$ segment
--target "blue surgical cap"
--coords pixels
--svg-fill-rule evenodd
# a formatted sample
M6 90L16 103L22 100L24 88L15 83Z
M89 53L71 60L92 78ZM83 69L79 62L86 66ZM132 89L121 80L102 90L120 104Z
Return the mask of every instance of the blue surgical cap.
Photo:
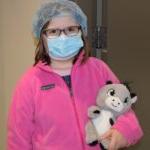
M62 16L67 14L71 15L76 22L80 25L83 31L85 36L87 36L87 18L83 11L81 9L75 2L67 0L47 0L42 4L35 14L33 20L33 25L32 23L33 29L33 33L35 37L35 38L39 39L40 38L40 34L41 30L45 24L53 18L58 16Z

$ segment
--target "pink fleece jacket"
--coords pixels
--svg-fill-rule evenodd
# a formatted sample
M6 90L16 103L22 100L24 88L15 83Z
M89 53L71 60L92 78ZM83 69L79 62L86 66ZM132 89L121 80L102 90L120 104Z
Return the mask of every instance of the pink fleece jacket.
M50 66L43 64L45 63L40 62L35 66L28 70L22 78L18 83L13 95L8 120L8 125L7 148L9 150L100 150L100 147L98 145L93 147L88 146L85 141L85 124L87 123L88 119L87 113L88 107L95 104L95 100L98 90L104 85L107 80L111 80L114 82L118 82L118 80L108 66L102 61L92 57L87 60L86 64L80 65L80 57L73 66L71 73L72 89L73 96L71 96L67 86L61 77L57 74L53 72ZM119 132L121 132L128 141L129 144L133 144L137 142L141 137L143 133L134 112L130 111L124 115L118 118L118 119L114 126Z

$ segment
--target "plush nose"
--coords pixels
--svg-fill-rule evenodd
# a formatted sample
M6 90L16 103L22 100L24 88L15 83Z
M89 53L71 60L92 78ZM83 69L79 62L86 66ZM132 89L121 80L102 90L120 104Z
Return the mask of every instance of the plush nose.
M119 105L120 105L119 99L117 98L113 98L112 100L113 102L116 106Z

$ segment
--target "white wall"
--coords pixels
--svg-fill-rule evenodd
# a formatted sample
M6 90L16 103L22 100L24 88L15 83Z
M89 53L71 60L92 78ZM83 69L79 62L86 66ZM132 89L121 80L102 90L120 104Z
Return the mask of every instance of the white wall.
M12 0L1 0L0 3L0 86L0 120L0 150L5 150L6 128L6 124L8 108L10 101L11 94L16 82L20 77L23 72L31 65L33 64L34 52L35 48L33 42L31 31L32 16L36 8L39 3L39 0L32 0L28 1L16 0L10 1Z

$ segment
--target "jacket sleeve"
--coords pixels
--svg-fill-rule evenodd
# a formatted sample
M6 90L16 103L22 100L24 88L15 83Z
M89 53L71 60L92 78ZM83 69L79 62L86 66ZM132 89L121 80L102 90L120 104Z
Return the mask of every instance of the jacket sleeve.
M34 121L33 117L34 113L33 96L33 91L31 87L31 83L28 82L28 79L24 78L23 80L18 83L12 97L11 105L9 111L8 119L7 139L7 150L21 150L19 149L26 150L31 150L32 148L32 136L34 129Z
M126 146L132 145L136 143L140 140L143 135L143 132L140 125L138 120L136 116L134 111L131 108L131 110L127 112L119 117L118 118L113 126L113 128L114 128L120 132L127 140L128 141L128 145ZM103 67L103 69L105 80L110 80L114 82L114 83L118 83L120 81L117 78L108 66L103 62L102 61Z

